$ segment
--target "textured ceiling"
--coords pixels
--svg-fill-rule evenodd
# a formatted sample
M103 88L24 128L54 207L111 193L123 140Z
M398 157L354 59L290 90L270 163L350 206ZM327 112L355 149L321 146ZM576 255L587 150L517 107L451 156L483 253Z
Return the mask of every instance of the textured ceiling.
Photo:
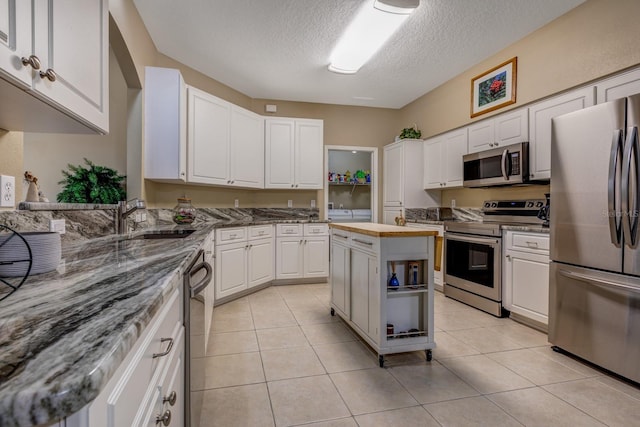
M133 0L159 51L253 98L257 98L379 107L400 108L580 4L585 0L421 0L420 6L377 54L354 75L338 75L327 70L330 54L341 34L362 4L372 0Z

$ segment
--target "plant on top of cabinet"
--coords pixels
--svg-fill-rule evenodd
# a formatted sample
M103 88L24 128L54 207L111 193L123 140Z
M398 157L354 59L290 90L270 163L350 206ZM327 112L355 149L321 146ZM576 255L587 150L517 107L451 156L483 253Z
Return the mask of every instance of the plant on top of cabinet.
M84 158L85 163L88 167L68 165L69 171L62 171L65 178L58 183L64 185L64 190L57 195L57 202L74 203L88 203L115 204L122 200L126 200L126 192L123 187L123 182L127 176L119 175L117 171L108 167L96 165L88 159Z
M408 128L404 128L400 134L399 138L402 139L420 139L421 137L421 131L418 129L416 124L413 125L415 126Z

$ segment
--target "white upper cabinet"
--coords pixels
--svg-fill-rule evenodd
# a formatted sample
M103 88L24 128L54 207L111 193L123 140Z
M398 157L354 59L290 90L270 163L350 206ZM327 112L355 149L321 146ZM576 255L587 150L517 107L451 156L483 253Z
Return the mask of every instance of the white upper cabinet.
M551 167L551 159L552 119L558 116L594 105L595 99L593 86L571 91L562 95L544 100L529 107L530 136L529 153L529 164L530 178L536 180L543 180L550 179Z
M383 159L383 207L388 208L394 207L409 208L423 208L439 205L440 199L438 194L430 194L424 191L423 184L423 159L424 141L420 139L405 139L400 141L384 146ZM386 221L391 218L393 209L385 213ZM402 215L404 210L397 210Z
M424 141L424 180L423 185L424 189L448 189L462 186L463 176L463 164L462 159L464 154L467 154L467 128L461 128L428 140Z
M265 188L282 189L321 189L323 185L323 121L307 119L269 118L265 122Z
M608 79L603 80L597 83L597 103L602 103L640 93L640 68L632 71L624 73Z
M468 152L472 153L500 147L506 145L520 142L524 142L528 140L528 118L527 109L523 108L482 121L468 126Z
M232 185L241 187L252 188L264 188L264 121L263 117L243 108L233 105L231 111L230 138L230 161Z
M230 133L231 104L219 98L192 87L188 87L188 150L189 154L188 171L188 182L221 185L231 185L229 137Z
M188 181L194 183L250 188L263 188L264 178L264 152L263 121L262 117L251 112L193 87L188 87Z
M186 123L187 119L186 88L184 81L179 71L174 69L151 67L145 67L145 86L144 97L145 109L144 152L144 175L146 179L168 182L185 182L187 178L187 158Z
M24 1L0 0L0 72L3 77L13 81L18 81L24 86L31 86L32 80L32 67L22 64L22 57L27 61L32 53L31 14L31 1Z
M68 0L50 1L25 1L1 0L0 8L0 76L21 86L26 92L19 93L5 85L0 85L0 95L5 99L11 99L14 111L0 110L0 123L11 130L68 131L74 132L92 130L107 134L109 126L109 75L108 0L89 0L80 2ZM58 111L85 125L80 127L61 122ZM27 93L55 108L50 110L34 104Z

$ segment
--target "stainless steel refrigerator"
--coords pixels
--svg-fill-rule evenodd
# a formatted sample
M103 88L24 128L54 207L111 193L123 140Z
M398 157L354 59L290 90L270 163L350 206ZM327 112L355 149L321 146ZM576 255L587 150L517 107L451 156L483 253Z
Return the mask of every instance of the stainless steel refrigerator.
M640 260L638 224L640 199L638 126L640 122L640 95L635 95L557 117L553 120L551 153L552 157L550 217L551 251L549 311L549 340L553 345L634 381L640 382Z

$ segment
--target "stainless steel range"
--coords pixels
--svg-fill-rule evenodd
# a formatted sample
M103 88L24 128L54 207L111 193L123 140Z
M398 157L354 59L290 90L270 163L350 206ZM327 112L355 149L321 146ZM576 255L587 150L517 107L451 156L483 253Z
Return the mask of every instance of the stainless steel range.
M542 224L543 220L538 218L539 211L546 204L544 199L524 200L485 201L482 209L483 221L445 221L444 267L445 273L444 293L448 296L499 317L509 314L502 308L502 224Z

